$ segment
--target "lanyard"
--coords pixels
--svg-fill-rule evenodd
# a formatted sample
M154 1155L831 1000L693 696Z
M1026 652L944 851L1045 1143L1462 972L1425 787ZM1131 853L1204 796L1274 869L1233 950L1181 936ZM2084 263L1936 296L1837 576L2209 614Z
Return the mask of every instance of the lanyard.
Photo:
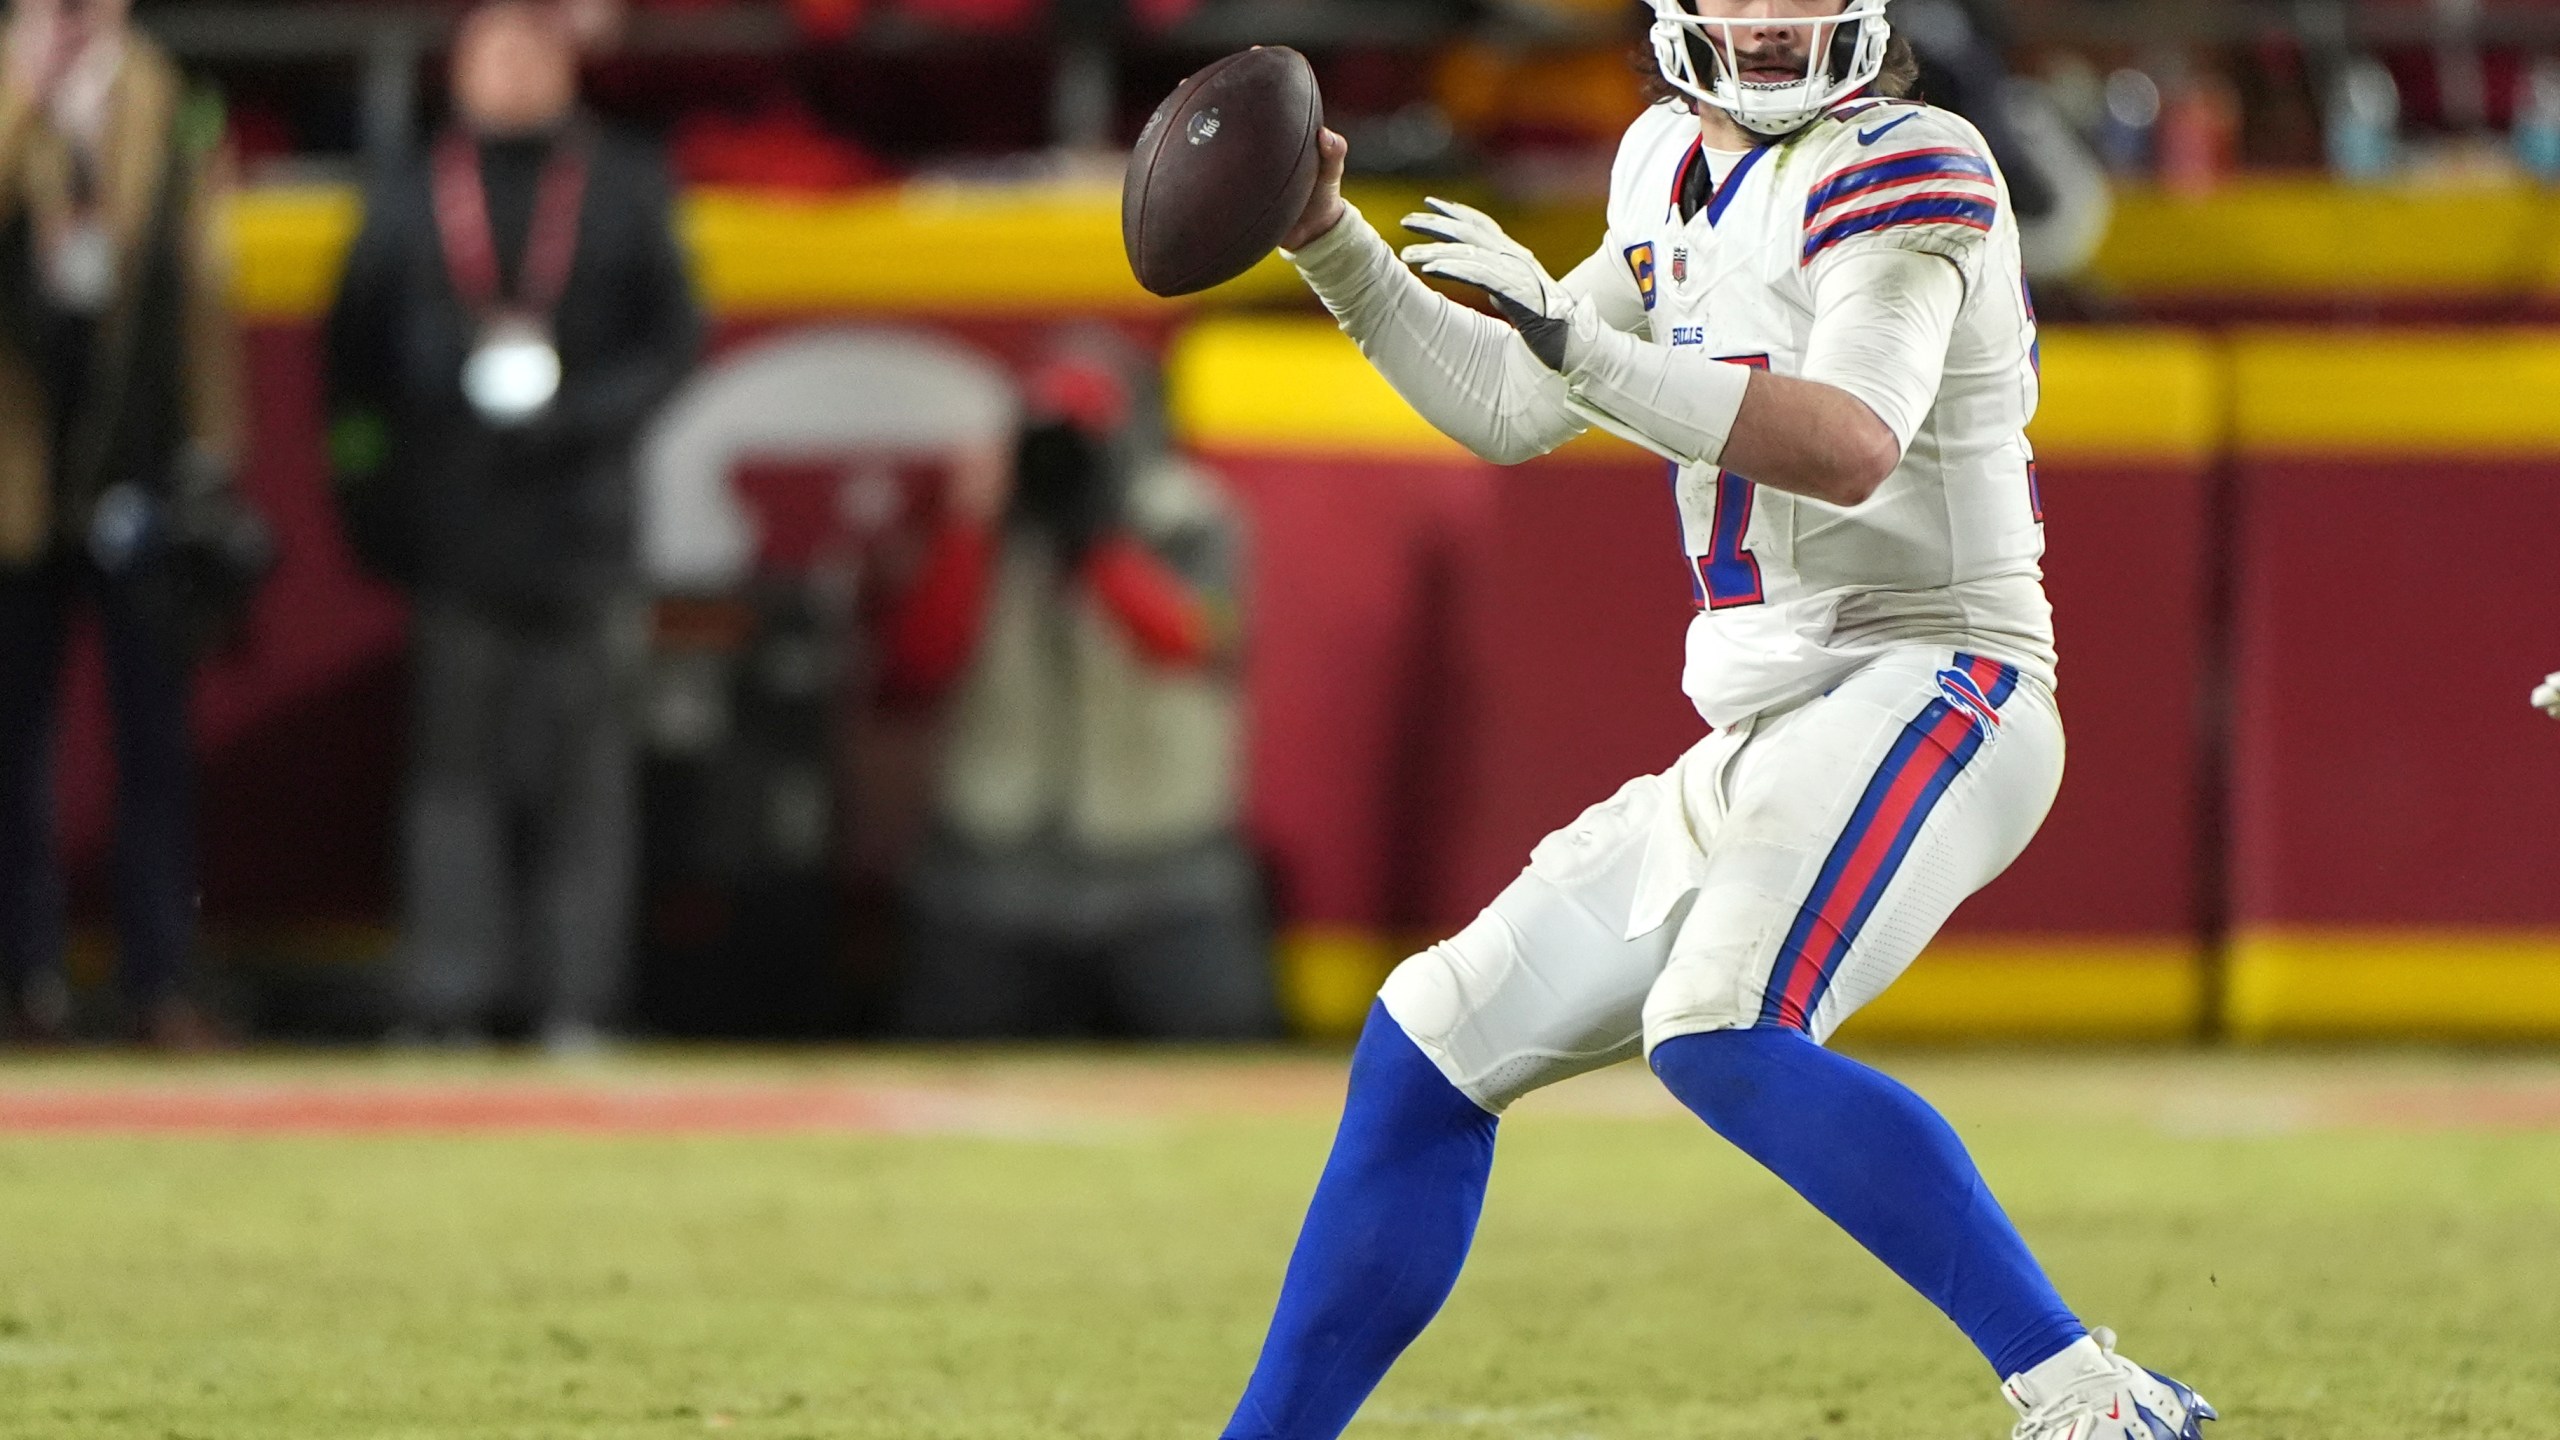
M484 317L500 306L501 275L477 145L459 132L448 134L436 148L433 179L434 210L450 276L457 295L468 309ZM572 268L588 176L589 147L583 130L572 130L555 144L539 179L534 212L528 229L513 310L548 318L560 303Z

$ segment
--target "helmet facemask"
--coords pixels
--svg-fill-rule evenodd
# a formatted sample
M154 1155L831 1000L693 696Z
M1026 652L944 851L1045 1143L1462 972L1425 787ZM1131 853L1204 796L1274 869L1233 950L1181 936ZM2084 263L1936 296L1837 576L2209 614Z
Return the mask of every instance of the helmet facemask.
M1887 0L1852 0L1840 14L1814 17L1720 17L1693 13L1690 3L1713 4L1717 0L1651 0L1656 17L1651 33L1657 64L1667 84L1698 103L1718 109L1753 134L1775 138L1795 132L1873 83L1882 70L1890 34L1885 14ZM1791 82L1743 81L1731 59L1739 52L1737 38L1768 27L1808 31L1806 75Z

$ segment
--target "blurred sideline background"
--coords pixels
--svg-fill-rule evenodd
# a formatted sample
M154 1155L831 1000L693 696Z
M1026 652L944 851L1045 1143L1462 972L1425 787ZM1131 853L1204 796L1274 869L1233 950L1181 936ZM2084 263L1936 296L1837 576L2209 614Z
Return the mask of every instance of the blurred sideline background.
M596 109L667 141L715 343L641 460L643 550L655 592L635 999L644 1028L673 1034L862 1035L884 1027L904 739L827 666L791 670L775 619L900 523L895 446L731 423L761 403L721 381L841 343L884 341L998 389L1065 324L1104 321L1160 356L1175 436L1225 481L1249 532L1246 821L1275 919L1275 977L1293 1030L1328 1035L1354 1025L1387 965L1474 914L1550 827L1684 748L1698 727L1675 685L1685 605L1658 462L1600 439L1511 471L1473 462L1400 407L1277 261L1190 304L1153 300L1128 279L1117 232L1120 158L1154 101L1209 57L1257 41L1306 49L1353 149L1357 202L1383 225L1428 189L1485 203L1561 267L1594 244L1611 146L1638 106L1638 7L1595 0L1130 0L694 0L633 6L588 76ZM2046 399L2036 427L2073 756L2060 803L2039 841L1852 1033L1913 1038L2560 1038L2560 733L2523 698L2560 655L2560 74L2560 3L2019 3L1949 7L2009 69L1985 99L2047 157L2057 216L2041 267ZM243 182L227 213L255 408L244 490L280 531L282 561L242 646L207 670L197 696L207 983L245 1032L283 1037L367 1034L372 977L389 951L405 683L400 602L354 566L327 499L317 328L354 226L364 150L401 143L436 113L448 7L338 0L144 0L135 19L224 95ZM96 661L83 659L66 730L61 809L81 912L74 976L101 986L111 782ZM750 837L708 869L669 856L705 786L736 791ZM752 542L720 565L690 559L684 517L712 512ZM788 741L751 723L789 701L819 717ZM693 725L709 672L728 721Z

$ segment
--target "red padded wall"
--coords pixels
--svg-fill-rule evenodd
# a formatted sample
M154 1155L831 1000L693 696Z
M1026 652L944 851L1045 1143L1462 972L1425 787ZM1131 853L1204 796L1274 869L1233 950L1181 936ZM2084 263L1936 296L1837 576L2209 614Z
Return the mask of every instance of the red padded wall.
M1453 587L1482 542L1491 484L1487 466L1212 454L1207 458L1245 510L1251 561L1248 647L1250 824L1270 861L1282 922L1390 933L1430 928L1449 795L1485 708L1459 653Z
M1693 609L1666 469L1660 462L1609 455L1598 460L1564 456L1491 473L1492 498L1484 543L1471 557L1459 592L1466 665L1481 701L1452 817L1432 915L1444 932L1470 919L1519 871L1536 841L1636 776L1665 769L1706 730L1680 689L1684 631Z
M2560 461L2369 460L2249 461L2238 575L2232 879L2237 923L2244 927L2560 927L2560 732L2524 702L2535 681L2560 665Z
M2056 609L2061 704L2067 735L2066 775L2054 809L2033 844L2011 869L1958 912L1950 932L2164 938L2198 944L2205 859L2200 850L2200 787L2206 775L2205 688L2209 630L2209 473L2201 466L2095 464L2059 459L2043 465L2041 490L2047 516L2047 587Z

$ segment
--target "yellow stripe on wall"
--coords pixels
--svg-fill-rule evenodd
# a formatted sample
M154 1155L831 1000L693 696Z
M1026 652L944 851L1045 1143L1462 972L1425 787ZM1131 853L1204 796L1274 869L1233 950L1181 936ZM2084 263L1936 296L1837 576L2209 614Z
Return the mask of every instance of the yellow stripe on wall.
M1465 461L1468 452L1433 428L1403 400L1330 322L1304 319L1230 317L1202 322L1179 338L1167 360L1165 383L1173 426L1184 442L1209 448L1283 452L1292 454Z
M1407 943L1382 932L1340 926L1302 926L1281 932L1274 949L1275 979L1284 1018L1293 1034L1319 1038L1345 1038L1357 1034L1381 985L1396 965L1430 940Z
M2183 1038L2201 1033L2206 1001L2204 974L2198 948L2184 940L2121 940L2080 936L2001 938L1962 936L1933 944L1898 982L1842 1027L1842 1036L1858 1040L1923 1041L2002 1040L2099 1040Z
M2233 341L2234 441L2242 452L2272 454L2560 455L2560 332L2548 330L2472 329L2395 331L2343 336L2336 331L2278 330L2244 332Z
M2226 1015L2229 1031L2239 1039L2350 1038L2509 1040L2560 1038L2560 932L2406 932L2307 929L2265 929L2237 936L2230 957Z
M1329 319L1233 316L1202 320L1180 336L1167 360L1166 389L1175 432L1188 444L1207 448L1325 458L1473 462L1465 448L1439 432L1396 392ZM1562 453L1649 459L1648 451L1603 432L1590 431L1567 444Z
M705 285L717 305L752 311L847 307L968 312L1053 306L1145 312L1167 305L1135 287L1121 256L1116 175L1008 185L908 185L833 196L701 189L687 195L688 230L702 253ZM2100 284L2137 298L2195 296L2463 298L2560 294L2560 195L2521 185L2343 187L2316 180L2252 176L2194 200L2140 188L2119 194L2114 224L2094 266ZM243 307L260 320L307 318L322 309L355 221L356 201L349 187L258 187L235 198ZM1504 222L1560 275L1588 254L1603 232L1596 205L1503 206ZM1392 240L1397 218L1421 198L1418 188L1394 183L1355 187L1354 200ZM1297 289L1289 269L1275 259L1211 296L1215 303L1268 300ZM1490 201L1463 185L1457 197Z
M1180 338L1169 362L1167 384L1178 434L1203 447L1319 455L1458 460L1466 453L1423 420L1330 322L1318 319L1232 316L1204 319ZM2225 427L2225 377L2216 346L2179 330L2061 330L2050 333L2045 343L2044 398L2032 433L2040 456L2065 460L2200 463L2219 450ZM1595 435L1586 446L1641 453L1625 442Z
M685 224L706 304L726 316L752 316L834 310L971 315L1070 310L1139 314L1168 312L1182 303L1151 296L1131 276L1121 239L1118 183L1019 186L910 185L842 197L798 197L716 190L695 192L686 202ZM1290 268L1274 255L1243 278L1208 294L1222 303L1287 292L1299 283Z
M2181 1038L2200 1032L2206 988L2198 950L2183 941L2065 936L2012 939L1964 937L1935 944L1893 987L1843 1027L1843 1036L1859 1040L1927 1042L1997 1039L2075 1041ZM1379 986L1395 965L1430 941L1346 927L1301 927L1281 935L1275 958L1284 1012L1298 1034L1334 1038L1356 1033Z
M358 229L362 208L356 191L342 186L265 187L234 197L226 216L232 267L233 308L245 321L270 323L314 318L326 311L336 291L346 252Z
M2080 461L2203 462L2223 448L2227 429L2229 378L2220 347L2197 333L2170 329L2062 327L2043 332L2042 396L2030 436L2041 458Z
M2120 191L2107 237L2093 265L2096 280L2119 293L2150 298L2192 296L2465 298L2526 293L2553 276L2552 221L2560 215L2560 200L2531 186L2509 182L2343 186L2317 177L2248 176L2194 198L2142 187Z
M1192 299L1168 301L1144 292L1129 272L1121 241L1116 181L1013 186L913 185L833 197L709 189L687 192L679 219L707 306L735 319L839 310L886 314L982 315L1059 311L1137 315L1168 314L1195 303L1232 304L1297 293L1299 280L1275 255L1238 280ZM234 303L245 319L271 323L313 318L326 309L362 215L358 195L346 186L257 188L234 197L228 214L235 260Z

